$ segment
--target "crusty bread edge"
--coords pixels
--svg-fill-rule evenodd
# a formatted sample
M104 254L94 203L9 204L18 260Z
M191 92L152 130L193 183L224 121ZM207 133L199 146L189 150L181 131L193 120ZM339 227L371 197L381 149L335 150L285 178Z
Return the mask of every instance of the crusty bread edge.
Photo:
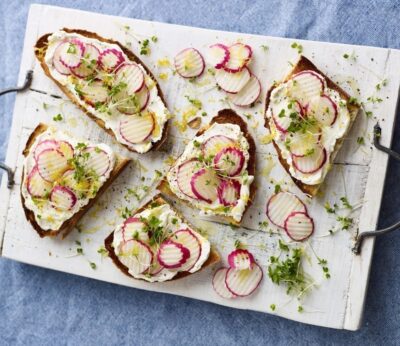
M51 34L49 33L40 37L36 43L34 48L35 54L43 70L48 77L55 82L67 97L104 130L116 139L115 135L111 129L106 128L104 121L97 117L82 105L74 95L64 86L55 79L53 78L47 65L44 59L47 50L48 38ZM63 28L62 30L66 32L79 34L83 36L101 41L106 43L118 45L131 61L135 62L142 65L150 77L155 81L158 92L158 94L165 105L167 106L164 96L158 82L153 74L145 64L131 51L115 40L103 38L95 33L89 31L78 29L73 29ZM156 142L154 142L150 150L158 150L166 140L169 130L169 123L168 119L164 125L162 137ZM135 150L122 143L116 141L121 145L133 152L137 152Z
M231 109L224 109L219 111L217 115L211 119L210 123L199 130L195 136L198 136L204 133L209 127L215 123L224 124L234 124L239 126L249 144L249 159L247 169L249 175L254 176L256 175L256 147L255 142L249 131L246 123L236 112ZM170 188L166 179L163 179L158 186L157 189L165 195L169 197L177 197ZM256 188L255 181L253 181L250 186L250 194L248 202L242 216L242 220L244 215L252 203L256 192ZM239 222L228 216L220 215L214 215L220 220L236 226L240 226L241 220ZM194 207L190 202L185 200L184 203Z
M301 56L299 60L292 70L282 83L286 82L295 74L307 70L311 70L319 74L325 78L328 88L332 89L338 92L341 97L347 101L347 106L350 116L350 124L346 132L339 140L337 140L333 151L330 156L329 163L331 165L342 145L345 137L350 130L357 116L360 106L357 104L349 104L350 95L341 88L322 72L308 59L304 56ZM311 197L314 197L323 183L312 185L306 184L295 178L290 174L289 165L283 157L280 149L273 139L273 144L278 155L278 158L281 164L290 176L295 184L302 192ZM270 131L269 123L269 119L266 115L269 105L271 93L279 84L275 84L267 91L264 111L265 121L265 127Z
M123 264L120 261L115 253L112 243L113 243L114 231L105 238L104 243L105 247L108 252L108 255L116 266L120 269L122 273L134 279L139 280L147 281L143 279L138 279L132 276L129 272L128 268ZM167 281L172 281L180 279L190 275L195 274L207 267L219 262L220 261L220 257L217 251L212 247L208 258L199 270L193 273L187 272L179 272L172 279ZM182 220L189 225L192 229L196 230L196 228L191 225L178 211L159 194L155 196L151 200L138 209L134 211L134 215L146 209L150 205L154 203L158 203L159 205L168 204L175 212L178 216Z
M22 187L24 183L24 169L22 170L20 195L22 204L26 218L41 238L46 237L54 237L62 234L63 239L71 232L76 224L100 197L104 192L121 173L127 166L131 159L128 159L117 156L117 162L107 181L101 187L94 198L90 199L88 204L86 205L69 219L64 222L58 230L47 231L42 229L36 221L34 212L26 207L24 197L22 193ZM40 123L31 134L22 153L26 157L27 157L33 144L38 136L47 130L48 126L44 124Z

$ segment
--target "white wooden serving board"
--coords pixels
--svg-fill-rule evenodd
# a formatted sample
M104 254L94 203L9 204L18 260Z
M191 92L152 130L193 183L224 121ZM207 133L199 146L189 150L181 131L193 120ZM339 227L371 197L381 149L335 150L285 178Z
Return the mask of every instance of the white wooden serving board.
M196 211L177 205L192 222L203 230L225 259L237 238L249 247L264 270L264 279L259 289L250 297L233 300L223 300L212 290L211 279L214 267L175 282L152 284L130 279L113 266L110 260L96 253L105 238L121 220L120 210L126 206L133 209L152 196L156 182L154 170L166 171L172 157L181 153L184 143L196 132L190 129L182 133L173 125L168 143L162 152L154 152L141 156L128 153L117 145L108 135L73 106L45 75L34 57L32 48L38 37L64 27L86 29L117 40L132 47L134 52L138 51L137 40L158 36L158 43L151 43L152 54L142 59L158 78L161 73L168 73L168 80L159 80L174 118L171 122L179 121L190 105L184 95L200 99L208 115L203 118L203 125L220 109L231 106L214 86L212 76L208 73L194 84L173 75L172 68L158 67L157 60L164 58L171 60L179 50L192 46L205 53L206 47L215 42L231 43L241 40L254 48L254 59L251 68L261 80L264 94L274 80L281 80L291 69L290 63L296 63L298 52L290 46L295 40L209 30L109 16L49 6L32 5L29 13L19 79L22 84L27 70L34 69L33 85L30 90L17 96L15 106L6 163L16 169L16 184L11 190L7 189L4 174L0 192L0 242L1 256L40 266L128 286L190 297L236 308L260 311L311 324L343 329L356 330L360 325L374 243L373 239L365 240L361 256L354 256L351 251L356 232L374 229L377 223L388 158L384 153L371 149L372 127L378 118L382 128L382 144L390 146L400 82L400 51L387 49L296 40L303 48L303 54L310 58L318 67L357 98L366 102L365 109L375 114L370 120L361 112L324 184L323 195L308 203L310 213L316 224L315 234L305 246L311 260L305 264L307 273L313 276L318 284L301 302L305 312L297 312L299 302L286 294L285 287L274 285L266 275L269 256L277 254L276 247L278 236L259 226L259 222L266 221L265 204L277 183L301 196L277 161L272 144L262 144L267 132L263 127L262 102L249 109L234 108L240 115L247 116L251 131L257 142L258 175L256 181L258 188L254 203L245 216L242 230L200 219ZM39 122L45 122L66 130L77 137L106 142L133 159L132 164L79 223L79 232L75 231L66 239L40 239L25 219L20 202L19 192L22 161L21 152L30 133ZM323 206L326 201L335 202L345 195L353 205L362 202L352 216L355 221L352 229L327 236L328 230L337 227L336 221L326 213ZM328 260L331 278L326 280L311 251L311 246L319 256ZM128 187L139 190L141 201L126 193ZM151 192L147 195L137 187L143 184L140 177L145 177L145 183ZM369 96L379 97L384 101L375 104L366 101ZM76 255L76 240L81 242L84 255ZM355 141L360 135L365 137L366 145L360 147ZM387 78L388 84L379 91L374 86ZM61 112L65 120L55 123L51 118ZM89 262L95 262L98 268L93 271ZM270 308L271 303L277 306L273 313ZM343 54L349 54L350 58L344 59ZM268 50L263 50L262 45L268 46Z

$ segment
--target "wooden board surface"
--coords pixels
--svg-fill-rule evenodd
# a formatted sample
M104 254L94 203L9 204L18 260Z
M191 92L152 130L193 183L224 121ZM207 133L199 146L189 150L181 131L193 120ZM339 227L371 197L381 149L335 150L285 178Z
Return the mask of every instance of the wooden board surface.
M382 144L390 145L399 89L400 53L396 50L296 40L303 48L303 54L310 58L318 67L357 98L366 102L365 109L374 113L372 119L360 114L325 182L321 196L308 203L310 213L316 221L316 233L305 247L310 256L310 263L306 263L306 269L319 285L303 300L304 313L297 313L298 301L287 295L284 288L273 284L266 275L259 290L251 297L229 301L219 298L212 289L211 278L213 268L176 282L155 285L129 279L116 270L107 258L102 258L97 252L105 237L122 220L119 211L126 206L134 208L152 196L139 189L140 200L127 193L127 188L139 186L143 176L150 192L158 182L153 170L165 171L169 166L172 156L177 156L195 132L189 129L183 133L173 126L168 143L162 151L139 156L126 151L118 146L113 139L88 119L74 106L44 74L34 58L32 48L37 38L43 34L64 27L87 29L131 45L135 52L138 47L137 40L157 35L159 43L152 45L152 53L143 60L153 71L157 78L161 73L168 73L168 81L159 80L175 122L181 123L183 113L191 107L184 95L200 99L207 114L203 119L204 124L220 109L228 106L223 94L216 89L211 75L206 74L194 85L172 74L172 69L157 66L157 60L165 58L171 60L179 50L192 45L204 53L210 43L242 40L254 48L254 61L251 68L262 81L264 94L273 81L284 78L298 58L298 51L290 47L295 40L215 31L108 16L41 5L33 5L29 14L19 81L23 82L26 70L34 69L34 80L30 91L17 95L6 161L9 166L16 167L16 186L11 190L6 189L6 179L2 180L0 195L0 245L2 256L23 262L129 286L191 297L237 308L254 310L271 313L270 304L277 304L275 314L301 322L335 328L358 329L361 320L373 248L373 240L366 241L361 256L353 256L351 249L356 231L374 229L377 222L387 164L387 156L371 148L372 128L377 119L383 128ZM115 149L132 158L133 162L79 224L80 232L76 231L63 241L56 239L39 239L24 218L19 197L19 190L22 160L21 151L31 131L41 121L67 130L75 137L107 142ZM269 256L276 254L277 237L259 224L266 221L265 204L277 183L296 193L301 195L277 161L275 152L271 144L262 144L267 132L263 127L262 109L264 104L259 103L252 109L234 109L247 119L257 143L258 174L256 181L258 187L255 201L245 217L242 229L235 229L199 218L198 213L178 203L177 207L197 226L205 230L224 258L232 249L237 238L252 250L266 273ZM339 231L331 236L327 230L337 228L337 221L326 213L323 206L326 201L335 203L342 196L347 196L350 202L361 206L353 213L354 225L349 231ZM311 248L320 256L328 260L331 278L326 281ZM77 240L81 242L84 250L84 256L76 256ZM58 124L51 120L56 113L62 113L65 119ZM388 81L387 86L377 91L375 86L384 79ZM383 102L373 103L366 101L369 96L382 98ZM367 144L359 147L356 138L364 136ZM97 263L97 270L90 269L90 262ZM350 59L344 59L343 54L350 54Z

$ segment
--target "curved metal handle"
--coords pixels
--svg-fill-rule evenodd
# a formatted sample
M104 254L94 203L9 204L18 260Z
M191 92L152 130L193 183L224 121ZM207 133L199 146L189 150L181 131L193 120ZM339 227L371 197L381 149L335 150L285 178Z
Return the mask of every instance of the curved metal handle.
M23 85L19 87L13 87L4 89L0 91L0 96L4 95L8 93L13 92L23 91L29 88L32 82L33 76L33 72L32 70L28 70L26 74L25 80Z
M12 187L14 184L14 173L12 169L6 165L4 163L0 162L0 169L5 170L7 172L7 176L8 180L7 185L8 188L12 188Z

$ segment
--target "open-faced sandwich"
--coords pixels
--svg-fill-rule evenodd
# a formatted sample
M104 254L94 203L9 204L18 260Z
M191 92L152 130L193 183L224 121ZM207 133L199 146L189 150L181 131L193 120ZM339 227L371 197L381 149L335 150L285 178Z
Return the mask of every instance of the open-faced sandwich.
M219 261L219 255L212 249L208 240L198 232L175 210L158 194L142 207L134 212L105 239L105 245L109 256L117 267L126 275L151 282L160 282L178 279L196 272L203 268Z
M37 42L35 48L35 53L46 75L54 81L66 95L100 126L116 138L118 142L130 150L140 153L144 153L159 147L165 139L167 134L167 121L170 116L161 90L150 70L129 50L116 41L103 38L94 33L82 30L64 29L60 31L42 36Z
M341 146L344 138L348 132L356 117L360 106L351 100L349 95L320 71L306 58L302 56L291 72L282 83L276 84L268 91L266 99L266 126L270 131L273 137L273 143L282 165L290 175L297 186L306 194L312 197L316 194L331 166L335 157Z
M128 164L129 160L116 155L109 146L102 144L97 144L85 142L80 142L61 131L40 124L34 131L29 138L23 153L25 160L22 173L21 196L23 206L27 219L41 237L63 235L63 238L73 229L75 225L96 200L116 178Z
M230 109L218 111L218 115L213 118L208 126L200 130L196 135L194 139L189 142L184 151L168 172L165 180L160 184L159 189L167 195L174 195L192 205L206 215L216 216L223 221L237 225L241 222L244 213L250 205L256 188L253 183L255 172L255 143L248 131L246 124L240 116Z

